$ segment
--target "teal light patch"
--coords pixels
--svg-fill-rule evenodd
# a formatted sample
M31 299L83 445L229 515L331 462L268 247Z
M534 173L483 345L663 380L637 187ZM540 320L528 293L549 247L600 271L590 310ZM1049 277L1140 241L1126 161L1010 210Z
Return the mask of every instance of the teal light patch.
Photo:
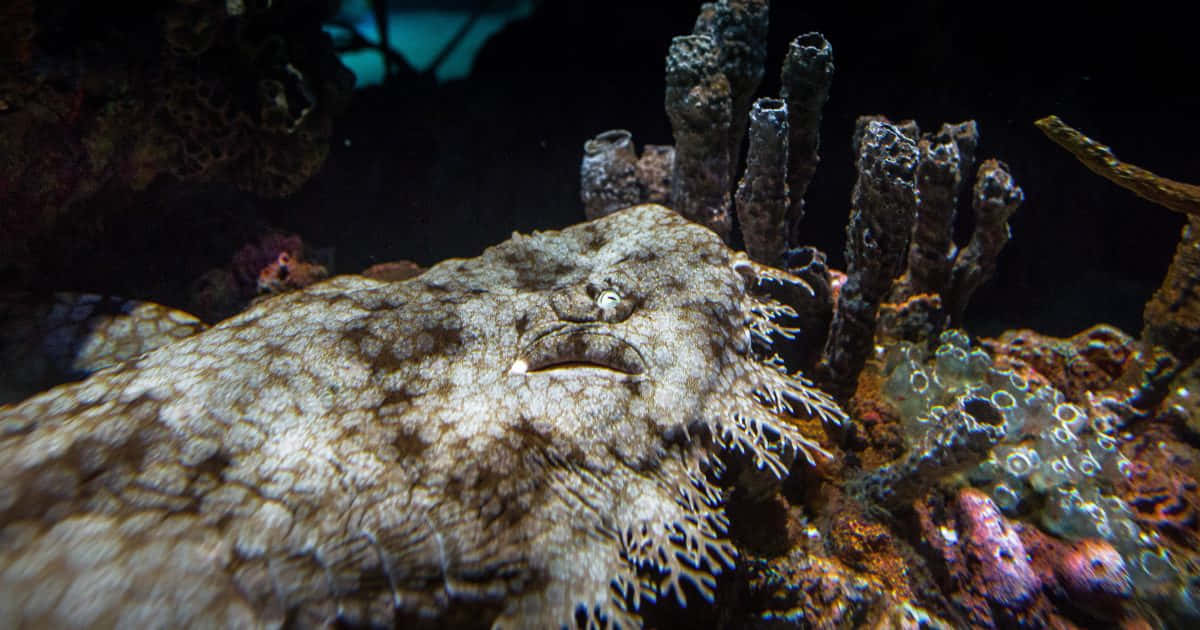
M393 10L389 13L387 26L391 47L421 73L427 71L444 48L471 18L469 10ZM476 56L487 41L509 23L527 17L533 10L533 0L523 0L506 11L486 13L479 17L455 48L438 67L434 74L438 82L466 78L472 70ZM377 50L365 49L341 53L341 61L356 75L356 88L382 84L384 76L383 54ZM379 31L367 2L357 0L344 3L339 19L341 23L349 25L362 37L373 44L380 43ZM338 26L327 26L326 30L337 37Z

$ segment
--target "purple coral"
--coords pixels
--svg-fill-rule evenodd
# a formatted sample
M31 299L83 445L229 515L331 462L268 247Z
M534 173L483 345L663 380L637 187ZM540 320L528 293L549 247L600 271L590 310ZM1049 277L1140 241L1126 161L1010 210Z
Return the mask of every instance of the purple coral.
M257 244L251 243L244 246L235 254L233 261L234 274L239 284L247 295L252 296L258 293L260 273L271 264L276 263L283 253L292 258L300 258L303 250L303 244L300 236L275 233L268 233L261 238Z
M969 561L976 566L975 572L982 580L986 597L995 603L1007 605L1026 602L1034 598L1041 588L1041 581L1031 565L1027 551L1017 532L1003 516L991 498L978 489L968 488L959 492L957 504L965 531L964 547Z

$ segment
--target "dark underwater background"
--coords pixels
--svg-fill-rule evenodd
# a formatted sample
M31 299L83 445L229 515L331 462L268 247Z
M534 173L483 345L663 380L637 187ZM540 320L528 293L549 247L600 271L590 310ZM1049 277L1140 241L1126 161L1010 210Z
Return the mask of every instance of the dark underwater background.
M476 56L455 58L465 77L442 80L418 67L399 67L384 84L357 88L333 123L329 154L318 173L285 198L264 198L218 183L183 183L163 174L143 191L111 190L73 206L19 263L0 266L0 289L87 290L188 308L188 287L208 269L222 265L266 230L297 234L336 273L352 273L379 262L408 259L425 266L448 257L474 255L512 232L561 227L584 219L578 191L583 141L606 129L628 128L637 144L671 144L671 131L662 106L664 58L671 36L690 32L699 2L467 1L389 2L389 22L402 24L432 9L458 12L438 28L412 25L397 51L409 47L415 29L437 50L475 10L492 17L524 13L484 41ZM979 335L1022 326L1057 335L1068 335L1100 321L1138 333L1143 304L1162 280L1184 218L1149 203L1089 172L1035 129L1033 120L1052 113L1114 149L1119 158L1180 181L1200 181L1200 131L1192 116L1200 104L1194 26L1169 3L1125 3L1109 9L1090 3L828 3L777 1L771 6L768 69L758 94L777 94L779 65L793 36L819 30L832 43L836 69L822 127L822 162L808 193L804 240L823 249L838 269L854 174L849 142L855 118L866 113L916 119L923 129L974 118L981 132L980 159L996 157L1008 163L1027 200L1011 221L1012 240L1001 256L997 276L975 295L968 313L968 329ZM37 2L38 45L61 54L116 32L132 38L155 29L153 11L139 3ZM298 28L350 19L370 23L370 11L316 1L288 14ZM82 55L100 65L113 62L112 52ZM969 234L970 212L960 212L960 236Z

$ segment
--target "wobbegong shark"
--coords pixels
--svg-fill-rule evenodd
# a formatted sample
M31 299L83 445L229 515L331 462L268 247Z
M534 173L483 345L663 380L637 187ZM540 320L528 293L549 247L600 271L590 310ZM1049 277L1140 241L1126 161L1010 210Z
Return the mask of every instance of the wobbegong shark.
M727 248L717 235L661 206L643 205L567 229L515 236L474 258L445 260L414 280L390 283L347 275L265 301L230 319L91 376L0 408L0 620L26 627L357 626L537 628L548 627L641 627L640 609L659 598L712 598L717 574L734 566L738 551L727 535L725 462L734 457L765 478L784 478L794 462L829 457L818 441L819 425L845 421L838 405L771 352L772 339L796 333L780 321L793 310L767 296L769 284L803 282Z

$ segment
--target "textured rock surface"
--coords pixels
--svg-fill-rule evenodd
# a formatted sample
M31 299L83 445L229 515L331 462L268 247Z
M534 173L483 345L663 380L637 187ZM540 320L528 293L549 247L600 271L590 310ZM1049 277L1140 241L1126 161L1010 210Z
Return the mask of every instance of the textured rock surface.
M755 294L762 282L786 280L726 248L716 235L659 206L641 206L564 231L514 237L477 258L448 260L409 282L391 283L346 276L264 302L217 326L74 385L62 386L0 412L0 618L29 626L135 626L150 619L170 626L392 623L536 628L574 622L640 624L634 608L658 597L712 596L714 574L731 565L736 551L728 538L716 453L730 449L778 477L785 475L794 456L825 457L821 447L790 416L838 422L843 415L830 400L768 356L771 336L789 332L770 321L788 308Z

